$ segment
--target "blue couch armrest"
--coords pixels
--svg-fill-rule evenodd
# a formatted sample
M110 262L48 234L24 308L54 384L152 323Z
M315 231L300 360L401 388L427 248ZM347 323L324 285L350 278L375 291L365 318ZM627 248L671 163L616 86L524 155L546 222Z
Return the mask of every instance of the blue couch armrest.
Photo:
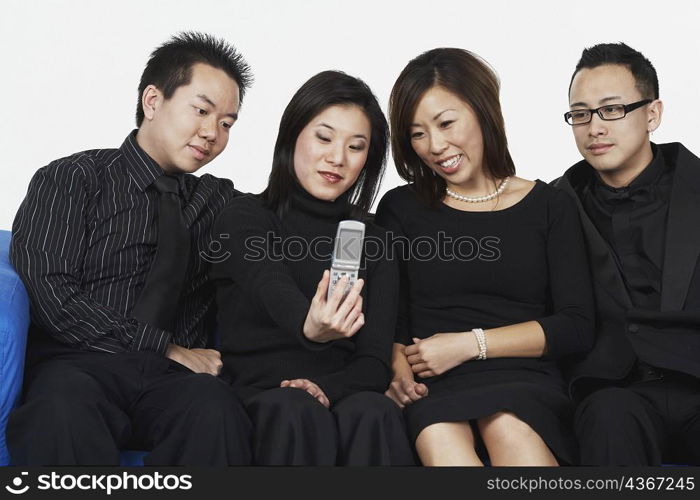
M29 298L24 285L9 261L9 249L11 238L11 231L0 230L0 466L10 465L10 458L6 443L5 431L9 414L18 402L22 387L27 336L30 320ZM121 455L121 466L138 466L142 465L147 452L141 451L123 451Z
M0 231L0 466L9 465L9 455L6 445L5 429L10 411L14 408L20 395L22 386L24 362L27 334L30 320L29 301L25 287L9 261L9 249L11 233L7 231Z

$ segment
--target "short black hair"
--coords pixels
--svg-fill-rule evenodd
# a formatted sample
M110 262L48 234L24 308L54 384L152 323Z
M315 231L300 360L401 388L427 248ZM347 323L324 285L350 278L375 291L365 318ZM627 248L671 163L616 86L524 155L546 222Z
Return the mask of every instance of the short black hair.
M349 105L359 107L368 118L371 130L367 160L357 180L351 190L349 201L354 216L360 218L366 217L377 194L385 169L389 137L388 124L375 96L367 85L361 80L339 71L324 71L314 76L304 83L294 95L285 109L280 122L278 135L274 149L271 171L267 187L261 196L269 207L282 217L288 208L293 187L299 184L294 171L294 155L297 138L304 128L319 114L329 107L335 105Z
M659 85L656 71L652 64L643 54L624 43L620 42L599 44L584 49L570 81L569 94L575 75L582 69L591 69L602 65L611 64L623 65L629 69L635 79L637 88L644 99L659 99Z
M224 40L205 33L188 31L178 33L153 51L144 70L139 84L136 117L137 128L141 126L144 118L144 114L141 101L144 90L149 85L155 85L163 94L166 99L170 99L178 87L190 84L192 73L192 66L197 63L203 63L222 70L238 84L239 90L239 105L242 101L246 90L252 84L252 74L250 68L241 55L234 47Z

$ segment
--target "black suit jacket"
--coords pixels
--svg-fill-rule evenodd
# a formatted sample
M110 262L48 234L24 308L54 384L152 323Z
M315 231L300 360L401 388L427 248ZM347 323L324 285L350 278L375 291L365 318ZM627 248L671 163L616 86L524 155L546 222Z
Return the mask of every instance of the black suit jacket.
M634 309L618 265L610 247L597 230L582 206L580 197L582 189L594 174L592 167L585 160L575 164L560 178L554 181L553 185L571 194L577 202L588 249L596 301L596 341L593 348L586 356L567 367L571 395L581 397L597 388L613 384L627 375L638 358L654 366L678 371L700 378L700 228L700 159L679 143L659 145L667 165L675 165L667 223L662 279L661 304L658 311Z

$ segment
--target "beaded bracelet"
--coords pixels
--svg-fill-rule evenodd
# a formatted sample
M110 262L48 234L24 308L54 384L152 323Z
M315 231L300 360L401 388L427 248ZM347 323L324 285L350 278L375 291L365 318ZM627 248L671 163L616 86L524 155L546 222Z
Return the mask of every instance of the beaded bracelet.
M474 359L481 360L487 360L487 347L485 335L483 329L479 328L474 328L472 331L476 338L479 348L479 355Z

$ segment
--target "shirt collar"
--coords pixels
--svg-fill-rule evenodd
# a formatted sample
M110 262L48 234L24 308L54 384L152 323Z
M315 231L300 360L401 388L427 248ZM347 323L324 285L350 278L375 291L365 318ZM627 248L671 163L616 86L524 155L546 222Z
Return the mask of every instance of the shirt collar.
M164 171L138 144L136 138L137 129L129 134L119 149L126 160L129 174L140 190L145 191L147 187L151 185L156 178L164 175Z
M657 181L665 169L665 164L663 156L660 149L652 142L651 146L654 153L654 157L648 166L627 186L617 188L607 185L601 178L598 172L595 170L595 179L598 185L608 191L615 193L636 191L641 188L649 187Z

